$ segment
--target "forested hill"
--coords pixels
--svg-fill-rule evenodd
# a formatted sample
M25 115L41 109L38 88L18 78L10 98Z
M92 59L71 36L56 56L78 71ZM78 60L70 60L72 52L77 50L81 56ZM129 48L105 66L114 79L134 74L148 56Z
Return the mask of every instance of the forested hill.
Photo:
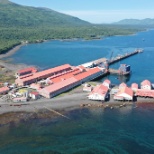
M60 13L57 12L50 9L44 8L40 8L24 6L19 5L11 2L7 0L0 0L0 54L6 52L13 47L23 42L27 42L31 43L40 42L51 39L69 39L76 38L93 39L97 39L103 36L121 35L125 35L134 33L139 30L135 28L107 25L97 25L91 24L78 18Z
M85 21L79 19L79 18L59 13L50 9L42 8L37 8L33 7L23 6L13 3L12 3L7 0L0 0L0 26L24 26L28 27L41 26L62 26L73 25L77 26L84 25L89 25L89 23Z

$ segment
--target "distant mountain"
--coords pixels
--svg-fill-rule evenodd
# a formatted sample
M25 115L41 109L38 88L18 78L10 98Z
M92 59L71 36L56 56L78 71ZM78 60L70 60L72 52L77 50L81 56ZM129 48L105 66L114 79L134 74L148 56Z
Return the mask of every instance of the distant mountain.
M149 26L147 25L152 26L154 26L154 19L147 18L142 20L136 19L125 19L115 23L113 24L124 25L138 25Z
M22 6L11 2L7 0L0 0L0 26L8 27L17 26L27 26L25 27L31 26L29 27L36 26L69 26L67 25L72 26L89 25L91 24L87 22L79 19L79 18L67 15L54 11L50 9L42 8L30 7L26 6Z

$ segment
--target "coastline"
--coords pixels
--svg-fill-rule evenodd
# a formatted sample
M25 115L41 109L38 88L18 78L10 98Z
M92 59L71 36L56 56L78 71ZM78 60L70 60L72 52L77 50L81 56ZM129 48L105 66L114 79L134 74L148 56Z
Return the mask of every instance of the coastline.
M9 50L5 53L4 54L0 54L0 59L8 57L12 55L19 50L22 46L26 45L27 44L23 43L21 44L20 44Z
M102 113L104 109L114 110L115 109L127 109L128 107L133 109L140 107L154 107L154 103L153 99L143 98L140 99L135 102L123 101L115 101L112 99L109 101L105 102L88 100L87 95L88 93L82 91L82 86L81 86L77 88L76 88L69 92L59 96L51 99L47 99L43 98L39 100L35 101L32 101L24 103L15 103L3 102L3 104L1 100L0 109L0 125L3 125L8 124L12 122L19 122L22 120L35 119L39 118L43 119L61 116L68 119L70 118L66 116L68 112L73 110L88 109L93 109L102 108Z
M5 53L4 54L0 54L0 60L3 58L7 57L12 55L20 49L21 47L27 45L25 44L30 44L28 43L22 43L18 45L17 45L11 49L9 50ZM96 38L93 39L93 38L89 40L97 40L103 39L108 37L117 36L128 36L135 35L139 32L150 31L148 30L153 30L153 28L148 28L150 29L145 28L147 29L144 29L134 32L131 34L119 35L105 36L100 36L99 39L94 39ZM81 39L85 41L90 41L85 39L86 38L72 38L70 39L49 39L41 41L37 41L34 43L38 44L36 43L41 43L50 41L54 40L65 41L73 41L80 40Z
M21 69L28 67L26 64L13 64L8 61L4 61L6 60L2 59L10 56L17 52L20 48L26 45L26 43L22 43L22 44L16 46L10 50L9 50L5 53L4 54L0 54L0 65L11 71L13 71L13 72L18 70Z
M133 106L135 104L134 108L138 106L142 106L142 104L144 104L148 106L148 103L151 103L153 107L154 105L154 101L151 99L146 98L137 100L137 102L121 102L110 100L112 101L100 103L102 102L92 101L88 100L87 95L87 93L82 92L82 91L81 87L68 92L67 94L63 94L59 96L49 100L45 99L44 98L36 101L32 101L21 104L19 103L11 103L4 102L4 104L1 103L2 101L0 100L0 117L6 118L6 121L10 119L7 119L7 115L12 115L19 118L16 119L20 119L22 114L28 115L29 114L35 115L35 114L39 115L39 113L43 111L44 115L48 114L51 115L51 114L55 115L55 113L51 112L50 109L58 111L61 113L76 109L89 108L100 108L104 109L105 108L111 109L118 108L122 108L119 106L124 104L126 105L121 107ZM27 66L23 64L11 64L7 61L1 60L2 58L7 57L13 54L18 51L21 47L25 45L26 44L20 44L7 52L6 54L0 55L0 65L2 65L10 70L14 71ZM10 121L11 122L13 121L13 117ZM1 118L0 120L0 125L1 123Z

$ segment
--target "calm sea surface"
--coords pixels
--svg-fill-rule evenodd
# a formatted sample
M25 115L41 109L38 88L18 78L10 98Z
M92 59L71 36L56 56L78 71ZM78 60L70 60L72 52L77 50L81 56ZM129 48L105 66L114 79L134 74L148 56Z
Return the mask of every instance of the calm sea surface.
M75 110L65 115L70 116L70 120L62 118L58 118L43 120L30 120L26 122L22 122L17 125L11 124L8 126L0 126L0 154L30 154L36 153L47 154L45 153L54 154L119 154L154 154L154 108L135 108L127 107L129 108L113 109L91 109Z
M34 153L75 154L103 154L101 153L110 154L154 154L154 108L142 107L137 108L127 107L129 108L113 109L114 110L106 109L91 109L75 110L66 114L70 117L70 120L62 118L58 118L43 120L38 119L36 120L30 120L26 122L22 122L17 125L12 124L0 127L0 154L4 154L25 153L25 154ZM137 48L143 48L144 52L115 64L111 67L118 68L121 63L131 64L132 74L129 78L117 78L117 76L107 76L113 83L117 84L124 81L129 85L133 82L140 83L142 80L147 79L154 83L154 30L142 32L135 35L127 36L116 36L107 38L100 40L85 41L81 40L67 42L57 41L52 41L39 44L31 44L23 47L12 56L7 58L13 62L11 63L25 63L31 65L35 65L43 69L52 67L67 63L74 65L78 65L88 61L103 57L110 57L112 50L113 52L113 56L117 56L118 54L122 54L133 51Z
M140 83L142 80L147 79L151 80L151 82L154 82L154 77L153 79L154 73L154 30L149 30L151 31L141 32L135 35L127 36L116 36L110 37L100 40L85 41L81 40L73 41L51 41L39 44L29 44L21 48L20 50L10 57L7 58L7 60L11 60L12 63L23 63L31 65L35 65L41 68L41 69L45 69L68 63L72 65L77 65L82 64L89 61L104 57L109 58L111 55L112 50L113 52L113 57L116 57L118 55L133 51L137 48L143 48L144 52L142 53L121 61L117 63L111 67L119 69L120 64L125 63L131 65L132 75L128 78L119 78L117 81L116 76L111 76L107 77L113 82L117 84L123 81L127 82L129 85L133 82Z

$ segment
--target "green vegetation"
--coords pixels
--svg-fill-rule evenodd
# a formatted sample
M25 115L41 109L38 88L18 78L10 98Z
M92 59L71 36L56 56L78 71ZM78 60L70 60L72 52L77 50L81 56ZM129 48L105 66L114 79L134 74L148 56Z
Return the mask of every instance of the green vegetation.
M7 82L11 84L14 83L15 78L14 75L6 74L8 73L3 74L2 75L0 70L0 81L3 83ZM0 87L2 87L1 84Z
M131 34L136 32L140 29L134 28L128 28L119 26L103 25L94 25L87 22L71 16L59 13L55 11L48 9L44 8L40 8L30 7L18 5L8 1L9 0L0 0L0 53L4 53L13 47L21 43L22 42L28 41L30 43L40 42L44 40L53 39L67 39L78 38L91 39L95 39L99 38L103 36L122 35Z

